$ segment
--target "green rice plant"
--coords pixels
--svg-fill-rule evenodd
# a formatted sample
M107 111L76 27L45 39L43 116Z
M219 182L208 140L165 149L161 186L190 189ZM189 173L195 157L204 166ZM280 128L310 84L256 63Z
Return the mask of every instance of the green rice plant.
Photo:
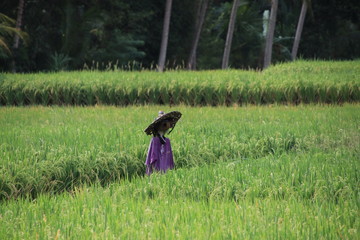
M185 99L187 99L186 95L187 91L186 87L179 84L177 84L176 87L173 88L171 95L172 95L173 103L176 105L183 104L185 103Z
M309 153L301 155L287 154L277 157L269 155L263 158L253 159L236 159L226 162L170 171L166 174L154 174L150 176L116 182L104 187L100 185L84 186L56 196L40 195L34 202L26 199L11 200L0 204L0 235L1 239L36 238L53 238L78 239L105 238L109 239L126 238L147 239L151 238L182 239L219 239L223 238L248 239L280 238L293 239L335 239L339 238L350 239L358 239L360 223L358 218L359 206L358 194L359 190L359 180L356 175L359 168L356 157L345 153L334 155L330 153Z
M5 84L3 90L3 94L1 95L5 96L3 98L5 101L6 105L13 105L15 104L15 100L14 91L13 93L11 85L7 84Z
M116 105L123 105L125 102L125 90L123 88L119 87L115 87L114 90L115 102Z
M123 178L132 178L143 175L145 170L144 163L150 138L143 133L147 125L154 120L159 110L172 111L173 107L156 106L128 107L124 108L112 107L54 107L0 107L0 164L0 196L1 200L23 197L28 195L33 198L42 193L54 193L69 191L84 184L98 183L105 185ZM268 156L279 157L284 154L326 153L339 154L347 153L356 157L359 153L360 136L357 124L360 116L358 105L346 104L342 106L306 106L300 105L296 107L271 105L267 107L206 107L192 108L181 106L175 108L184 114L174 131L170 136L173 144L173 152L177 169L231 161L236 158L240 160L264 158Z
M297 61L295 62L275 65L262 72L237 70L219 70L191 72L187 71L171 71L163 73L148 71L135 72L117 71L111 72L89 71L29 74L16 74L4 73L0 74L0 105L7 105L27 104L88 105L102 104L107 105L151 104L172 105L186 104L193 106L210 106L223 105L230 106L234 104L263 104L284 103L289 104L312 103L327 103L334 104L348 102L358 102L360 98L359 67L359 61L330 62L326 61ZM123 92L124 96L114 96L115 92Z
M159 92L158 94L160 95L158 95L160 99L160 102L161 104L170 105L170 96L168 87L164 85L159 88Z
M135 88L130 87L126 88L126 96L127 102L126 100L125 104L136 105L137 103L137 89ZM159 95L158 97L160 97Z
M83 86L81 89L81 93L82 97L85 101L86 104L91 106L95 104L95 96L93 92L91 87L89 86ZM113 89L109 89L109 91L112 91L112 100L114 102L116 102L116 99L114 99L115 97L114 98L115 93L113 93L116 90L112 88Z
M147 94L146 88L143 86L139 86L137 90L138 99L138 103L142 105L144 105L149 102L149 98Z
M72 105L73 103L72 97L71 94L72 93L70 87L71 86L68 86L64 85L60 87L60 94L59 94L61 97L63 104L68 105ZM35 104L35 102L31 103L34 104ZM34 100L36 99L31 99Z
M61 105L60 92L58 90L54 90L57 89L57 84L53 83L52 83L49 88L49 92L51 100L50 100L52 105Z
M228 98L226 86L220 84L216 84L217 87L215 87L214 92L214 100L216 105L220 105L225 106L226 104L227 98Z

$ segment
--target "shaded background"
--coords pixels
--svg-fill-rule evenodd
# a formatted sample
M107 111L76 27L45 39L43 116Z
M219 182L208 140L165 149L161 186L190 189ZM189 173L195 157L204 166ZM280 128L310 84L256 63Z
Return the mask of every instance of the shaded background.
M62 1L26 0L24 8L22 30L28 34L26 45L21 40L19 48L10 55L0 50L0 71L10 71L12 58L16 61L16 70L22 72L86 69L96 68L101 70L119 68L132 70L146 68L155 69L159 54L165 5L165 0L138 0L134 1L116 0L66 0ZM354 59L360 57L360 23L360 4L358 0L312 0L311 6L306 17L298 54L299 58L312 59ZM263 57L265 38L263 34L263 11L270 8L269 0L242 1L238 10L230 59L230 68L261 68ZM232 1L210 0L197 52L197 69L220 69ZM194 32L197 8L199 0L174 0L172 8L166 68L184 68L189 55ZM273 50L273 62L290 60L290 54L301 6L301 0L279 0L279 5ZM0 12L16 20L18 1L5 0L0 3ZM13 41L9 35L8 40L10 47Z

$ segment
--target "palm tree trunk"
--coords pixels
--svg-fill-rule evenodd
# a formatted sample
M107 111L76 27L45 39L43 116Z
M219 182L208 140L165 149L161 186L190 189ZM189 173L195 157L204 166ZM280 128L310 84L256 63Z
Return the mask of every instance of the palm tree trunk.
M274 32L276 23L276 19L278 4L278 0L272 0L272 4L271 9L269 26L266 38L266 42L264 58L264 64L263 69L265 69L271 64L272 50L273 40L274 36Z
M307 5L307 0L303 0L301 12L300 14L298 23L296 33L292 50L292 55L291 53L292 60L295 60L296 58L299 45L301 37L303 27L305 18L306 16L308 6Z
M190 70L195 70L196 68L196 54L199 40L202 29L203 24L205 19L206 12L208 5L209 0L205 0L200 4L199 5L195 29L195 34L191 49L190 54L188 61L188 67L186 67Z
M239 4L239 0L234 0L232 9L230 17L228 30L226 39L223 57L222 62L222 69L224 69L228 68L230 53L232 42L233 35L235 24L237 11Z
M158 67L158 71L161 72L164 70L166 57L167 46L168 42L169 28L171 12L172 0L166 0L166 3L164 20L161 45L159 57Z
M11 66L12 64L12 72L16 72L16 63L15 58L17 54L17 50L19 45L19 35L17 34L15 34L14 39L13 47L14 57L13 55ZM20 30L22 22L22 19L24 7L24 0L19 0L18 11L17 15L16 28L18 30Z

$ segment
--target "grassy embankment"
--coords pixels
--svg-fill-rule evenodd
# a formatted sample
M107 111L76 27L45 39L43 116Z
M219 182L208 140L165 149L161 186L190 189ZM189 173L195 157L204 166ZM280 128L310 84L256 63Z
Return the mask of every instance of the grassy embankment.
M160 74L156 72L145 71L141 72L110 72L88 71L52 73L18 74L0 74L0 105L26 105L30 104L51 105L92 105L101 104L122 106L127 105L161 104L172 105L184 104L193 106L216 105L231 105L284 103L288 104L311 103L330 103L335 104L347 102L360 102L360 61L331 62L327 61L297 61L297 62L275 65L263 72L234 70L222 71L171 71Z

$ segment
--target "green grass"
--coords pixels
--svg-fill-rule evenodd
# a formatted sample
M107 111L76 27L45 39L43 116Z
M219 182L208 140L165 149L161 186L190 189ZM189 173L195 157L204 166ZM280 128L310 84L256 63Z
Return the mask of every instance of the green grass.
M98 104L111 105L140 105L155 104L176 105L183 104L193 106L211 106L220 105L225 106L253 104L262 104L283 103L288 104L311 103L328 103L337 104L347 102L360 102L360 61L345 61L341 62L321 61L297 61L290 63L280 64L269 68L263 72L234 70L219 71L172 71L161 73L148 71L138 72L128 72L120 71L110 72L88 71L49 73L17 74L0 74L0 105L94 105Z
M125 108L107 107L10 107L0 108L0 165L0 199L9 199L27 195L34 197L44 192L56 193L66 190L71 190L76 186L98 182L104 185L116 180L144 174L144 163L150 138L143 131L161 109L169 112L172 108L152 107L129 107ZM285 153L330 153L339 154L345 152L359 156L360 137L359 132L360 113L358 105L346 105L342 107L326 106L308 106L286 107L288 106L213 108L191 108L180 106L175 109L183 112L183 117L170 137L173 143L173 150L177 168L200 166L213 163L226 162L232 159L255 159L267 156L280 156Z
M0 105L25 105L29 104L56 105L97 105L92 107L70 106L42 106L0 107L0 239L360 239L360 124L360 101L359 61L345 62L298 61L274 66L263 72L241 71L168 72L161 74L154 72L73 72L26 74L0 74ZM154 118L159 110L183 112L183 116L170 136L175 160L175 169L165 174L156 173L150 176L144 176L145 168L144 163L150 139L143 131ZM122 107L106 106L101 104L122 105L144 105ZM330 105L315 105L311 103L334 103ZM267 104L267 106L255 106L250 104ZM187 107L204 105L208 107Z
M58 235L62 239L219 239L227 238L234 239L358 239L360 226L359 213L359 167L358 158L351 154L344 153L334 154L317 153L309 154L284 154L279 157L271 156L255 159L240 160L171 171L166 174L155 174L151 176L113 183L105 188L98 186L78 188L70 193L55 196L41 195L35 201L21 200L4 202L0 207L0 238L5 239L43 239L54 238Z
M159 110L169 111L175 108L152 106L118 108L113 106L79 107L0 107L0 183L1 190L0 213L0 239L196 239L360 239L360 176L359 146L360 142L360 109L358 104L346 104L342 106L318 105L280 106L214 107L192 108L184 106L176 107L184 115L170 136L177 168L165 174L156 173L148 177L144 175L145 156L150 139L142 131L153 119Z

